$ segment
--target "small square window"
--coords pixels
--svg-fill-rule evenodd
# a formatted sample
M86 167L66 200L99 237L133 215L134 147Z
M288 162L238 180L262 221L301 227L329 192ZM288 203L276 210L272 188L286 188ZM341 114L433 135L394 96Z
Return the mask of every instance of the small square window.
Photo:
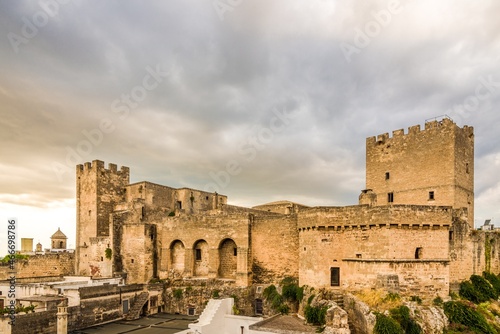
M394 201L394 196L393 192L389 192L391 193L388 193L387 200L388 198L388 203L393 203Z
M429 200L434 200L435 198L435 196L434 191L430 191L429 194Z
M196 261L201 261L202 259L202 254L201 249L195 249L195 257Z
M390 174L391 173L387 172L385 174L385 180L389 180L390 178Z

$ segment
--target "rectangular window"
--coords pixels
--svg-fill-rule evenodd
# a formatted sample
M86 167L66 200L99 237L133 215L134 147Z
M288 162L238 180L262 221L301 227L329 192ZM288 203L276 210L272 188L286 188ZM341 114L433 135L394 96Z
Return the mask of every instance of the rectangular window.
M182 209L182 201L177 201L177 207L178 209Z
M429 200L434 200L435 199L434 194L435 196L434 191L430 191L429 194Z
M387 172L385 174L385 180L389 180L390 178L390 174L391 173Z
M393 203L394 201L394 196L393 192L389 192L391 193L388 193L387 200L388 198L388 203Z
M196 261L201 261L202 259L202 254L201 249L195 249L195 257Z
M233 248L233 255L236 256L237 256L237 248Z
M340 286L340 268L338 267L332 267L330 268L331 280L331 286Z

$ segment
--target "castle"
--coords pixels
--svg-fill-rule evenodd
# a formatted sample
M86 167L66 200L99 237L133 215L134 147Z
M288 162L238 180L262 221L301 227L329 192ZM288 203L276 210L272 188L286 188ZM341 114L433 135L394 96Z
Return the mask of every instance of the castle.
M380 135L366 139L366 189L361 192L358 205L339 207L310 207L287 201L275 202L249 208L227 205L227 196L188 188L177 189L148 182L129 183L129 168L109 164L108 168L99 160L77 166L77 211L76 274L97 277L122 277L128 284L148 282L153 279L191 280L220 279L240 287L277 283L286 276L297 277L300 285L346 290L356 290L377 287L407 295L446 296L460 281L484 270L499 272L500 266L497 237L473 233L474 211L474 135L472 126L459 127L449 118L428 122L422 130L419 126Z
M66 236L58 230L52 237L53 253L33 256L17 264L17 285L16 306L37 306L37 312L17 316L16 326L8 326L8 318L0 319L0 333L14 334L27 332L52 333L58 325L74 330L121 319L135 319L142 315L163 312L196 315L209 308L206 304L213 296L238 297L237 310L246 316L274 314L272 308L262 295L266 287L292 276L300 285L326 292L331 296L340 296L349 318L357 322L359 311L354 297L346 292L378 288L410 297L415 296L430 301L438 296L445 297L471 275L486 271L498 274L500 270L500 233L490 229L474 230L474 135L472 126L459 127L449 118L427 122L422 130L419 125L366 139L366 189L362 190L357 205L338 207L311 207L287 201L274 202L248 208L229 205L227 196L188 188L177 189L145 181L130 184L130 169L95 160L76 167L77 236L75 253L57 252L66 247ZM10 287L8 266L0 266L0 301L4 301ZM364 326L361 322L352 325L358 329Z

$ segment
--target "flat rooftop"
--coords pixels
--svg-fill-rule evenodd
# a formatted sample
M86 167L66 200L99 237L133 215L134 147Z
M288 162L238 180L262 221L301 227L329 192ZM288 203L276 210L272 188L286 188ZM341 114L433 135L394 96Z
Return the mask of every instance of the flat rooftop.
M120 320L115 322L96 326L76 331L70 332L70 334L119 334L123 333L144 334L173 334L188 329L188 325L198 318L198 316L190 316L159 313L154 315L131 321Z
M305 324L305 321L299 318L295 315L278 315L264 320L260 322L250 326L250 329L258 331L264 331L268 330L274 333L281 333L285 334L292 333L317 333L317 327Z

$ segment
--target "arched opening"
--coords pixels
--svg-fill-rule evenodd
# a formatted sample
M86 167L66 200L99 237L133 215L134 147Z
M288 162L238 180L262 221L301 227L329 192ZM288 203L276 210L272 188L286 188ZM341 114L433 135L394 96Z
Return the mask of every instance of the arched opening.
M422 247L417 247L415 251L415 259L422 259L423 253Z
M170 247L171 259L171 269L178 273L183 273L185 268L185 248L183 243L179 240L175 240L171 245Z
M203 240L198 240L193 248L194 268L194 276L201 276L203 277L208 276L209 270L209 250L208 243Z
M62 249L64 248L64 244L63 241L60 241L59 244L59 248Z
M231 239L226 239L221 242L219 249L219 277L224 278L236 278L237 264L237 246L235 242Z

